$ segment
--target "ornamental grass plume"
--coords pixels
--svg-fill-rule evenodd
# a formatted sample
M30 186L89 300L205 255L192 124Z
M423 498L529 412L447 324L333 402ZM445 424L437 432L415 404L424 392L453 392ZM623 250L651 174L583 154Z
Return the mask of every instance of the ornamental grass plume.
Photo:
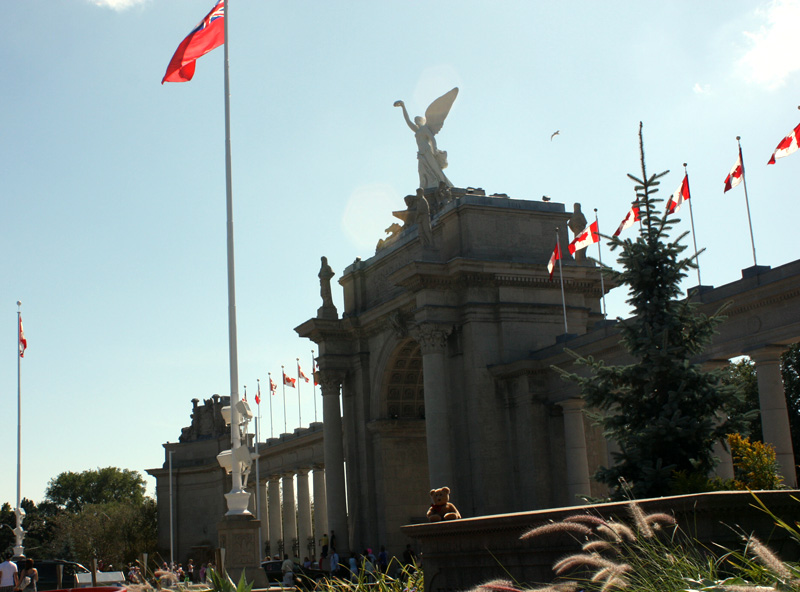
M530 530L521 535L520 539L525 540L539 536L559 533L564 534L576 534L586 536L592 534L592 529L582 524L574 522L561 521L545 524Z
M494 580L480 585L469 592L577 592L579 587L577 582L571 581L557 583L542 587L522 589L516 586L509 580Z

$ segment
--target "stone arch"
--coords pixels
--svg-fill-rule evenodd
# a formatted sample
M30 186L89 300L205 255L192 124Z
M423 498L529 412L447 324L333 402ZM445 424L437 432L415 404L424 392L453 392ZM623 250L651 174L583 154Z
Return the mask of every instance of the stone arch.
M425 419L422 355L419 344L412 339L406 339L399 344L392 353L385 368L381 387L380 412L383 417L389 419Z

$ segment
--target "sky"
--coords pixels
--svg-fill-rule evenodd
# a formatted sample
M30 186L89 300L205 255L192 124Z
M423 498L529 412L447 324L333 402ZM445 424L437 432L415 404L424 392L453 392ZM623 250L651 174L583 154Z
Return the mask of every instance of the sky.
M741 136L757 261L773 268L794 260L800 153L765 166L777 143L800 122L799 1L712 0L707 2L443 0L432 2L229 0L231 123L239 374L251 401L258 381L295 371L296 358L310 371L313 344L293 332L320 307L318 271L323 254L338 276L357 257L367 259L418 181L415 140L393 101L404 100L412 117L454 86L461 90L437 139L449 160L448 176L456 185L533 201L547 195L567 208L580 201L588 219L597 207L602 232L613 233L635 195L627 173L639 174L638 127L643 122L648 172L672 171L663 178L661 197L678 188L687 162L703 284L717 286L736 280L753 261L743 185L723 195L723 181L738 157L736 136ZM178 44L215 3L211 0L28 0L5 3L0 28L0 278L0 318L5 318L6 338L0 340L0 393L3 413L0 502L16 500L17 315L19 299L29 349L21 362L22 420L22 496L40 502L50 479L61 473L113 466L141 471L163 465L163 443L177 440L190 421L191 400L229 394L226 259L223 48L200 59L191 83L159 84ZM288 431L315 418L314 396L304 384L300 418L296 393L287 393ZM626 315L625 293L617 289L607 299L609 317ZM284 431L281 390L273 405L273 432ZM262 437L270 431L269 407L262 404ZM675 231L691 230L687 207ZM334 282L334 301L342 312L341 288ZM613 265L613 255L603 245L602 260Z

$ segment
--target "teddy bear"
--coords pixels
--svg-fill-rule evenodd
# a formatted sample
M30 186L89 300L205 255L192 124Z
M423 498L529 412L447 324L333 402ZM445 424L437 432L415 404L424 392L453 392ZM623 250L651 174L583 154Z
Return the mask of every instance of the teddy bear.
M454 504L449 502L450 490L447 486L437 489L432 489L430 493L432 504L427 512L427 516L430 522L436 522L444 520L453 520L462 518Z

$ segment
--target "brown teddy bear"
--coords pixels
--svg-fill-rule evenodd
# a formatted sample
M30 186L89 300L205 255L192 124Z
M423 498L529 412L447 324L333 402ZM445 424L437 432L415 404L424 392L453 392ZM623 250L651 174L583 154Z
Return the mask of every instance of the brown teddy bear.
M436 522L444 520L451 520L460 519L461 515L455 506L449 501L450 491L449 487L444 487L437 489L432 489L430 492L432 502L427 514L427 516L430 522Z

